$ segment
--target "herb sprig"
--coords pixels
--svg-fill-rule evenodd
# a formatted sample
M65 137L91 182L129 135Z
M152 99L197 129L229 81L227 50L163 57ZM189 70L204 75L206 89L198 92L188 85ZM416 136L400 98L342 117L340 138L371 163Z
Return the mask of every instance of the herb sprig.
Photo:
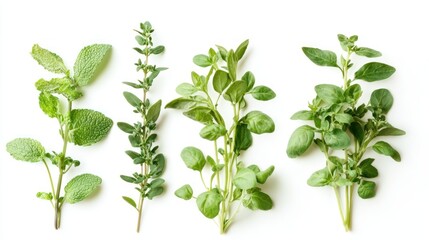
M261 187L274 170L274 165L262 170L256 165L246 166L241 154L252 145L253 134L272 133L275 129L275 125L272 119L266 114L260 111L252 111L244 113L247 106L246 97L250 95L256 100L267 101L272 99L277 95L267 86L255 86L255 76L249 71L240 77L238 71L239 63L246 51L249 41L245 40L236 49L227 51L223 46L217 46L218 52L211 47L207 55L203 54L196 55L192 60L198 66L210 69L206 75L200 75L195 72L191 73L192 83L181 83L175 91L182 96L167 104L165 108L170 108L182 110L184 115L204 125L199 133L202 138L212 142L214 150L211 155L206 155L198 148L191 146L185 147L181 153L181 157L187 167L199 173L205 191L197 195L188 183L174 192L176 196L186 200L195 199L199 210L206 217L211 219L218 217L218 224L221 233L226 232L240 209L241 205L252 210L268 210L272 208L273 204L271 197L262 191ZM225 101L231 108L233 114L230 116L228 111L224 112L219 106L224 106L220 101ZM232 123L228 124L231 119Z
M46 115L57 120L60 126L59 130L63 145L62 149L58 152L47 152L39 141L29 138L18 138L7 143L6 149L15 159L30 162L42 162L47 171L51 190L46 192L38 192L36 196L41 199L50 201L55 213L55 228L59 229L61 221L61 210L65 202L72 204L82 201L93 193L101 183L101 178L92 174L81 174L70 180L64 187L65 195L61 194L64 175L72 168L80 166L80 161L67 156L67 147L69 142L79 146L88 146L96 143L105 138L113 125L113 121L101 113L90 109L73 109L73 102L83 96L81 89L85 86L94 81L107 59L111 50L111 46L106 44L96 44L85 47L80 52L74 64L74 73L73 77L60 56L35 44L32 49L31 56L43 67L50 72L61 75L50 80L39 79L34 86L40 91L39 100L39 106ZM56 186L48 162L58 168L58 178ZM60 100L60 96L65 100Z
M135 63L137 72L142 72L143 76L141 80L137 80L137 82L125 82L123 83L133 88L142 90L142 97L140 98L130 92L124 92L123 94L127 102L134 108L133 112L140 115L141 120L133 124L122 122L116 123L120 129L129 135L128 138L132 147L139 149L138 152L131 150L125 152L133 161L133 163L139 166L140 171L132 174L131 176L125 175L120 176L124 181L135 185L135 189L139 192L138 202L127 196L122 196L125 201L138 211L137 232L140 231L141 220L143 205L145 198L151 199L163 193L164 179L160 178L165 168L165 158L163 154L157 152L158 146L154 146L157 136L155 132L157 125L157 121L159 117L162 103L160 99L152 104L147 95L155 79L161 71L166 70L165 68L149 64L149 56L164 53L165 47L161 45L154 47L152 40L152 34L154 30L149 22L140 23L140 30L135 30L138 34L135 38L137 42L140 46L133 49L143 56L143 61L140 59Z
M331 51L308 47L303 47L304 54L316 65L338 68L342 75L343 83L342 87L330 84L320 84L315 87L316 96L309 105L309 110L303 110L294 114L290 119L313 121L313 126L304 125L296 129L290 137L287 148L288 157L294 158L302 155L314 142L325 156L326 167L313 173L307 182L311 186L317 187L326 186L332 187L336 196L343 224L346 231L351 230L353 198L356 185L358 194L362 199L373 198L376 194L376 182L369 180L378 176L378 170L373 164L375 158L365 158L365 154L370 147L376 153L388 156L399 162L401 158L399 153L388 142L375 140L379 137L386 136L397 136L404 135L405 131L395 128L387 121L386 117L393 104L393 97L389 90L383 88L373 91L368 103L359 103L363 91L357 80L372 82L387 79L395 72L395 68L386 64L378 62L369 62L365 64L352 74L350 69L354 66L350 59L354 54L369 58L381 57L381 52L365 47L359 47L355 44L358 39L356 35L349 37L339 34L338 39L344 52L340 57L340 64L338 64L337 55Z

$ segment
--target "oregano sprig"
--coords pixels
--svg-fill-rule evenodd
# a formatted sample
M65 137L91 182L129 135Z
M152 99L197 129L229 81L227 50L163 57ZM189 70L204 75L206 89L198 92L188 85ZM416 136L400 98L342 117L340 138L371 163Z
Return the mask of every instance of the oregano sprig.
M7 143L6 149L15 159L30 162L42 162L47 171L50 183L50 190L45 192L39 192L35 195L41 199L50 201L55 213L55 228L59 229L61 221L61 209L66 202L72 204L82 201L93 193L101 183L101 178L95 175L86 173L76 176L67 183L64 188L64 196L61 192L64 176L71 168L80 166L80 161L67 156L67 147L69 142L79 146L88 146L96 143L105 138L113 125L113 121L101 113L90 109L73 109L73 102L83 96L82 89L93 81L101 70L108 57L112 46L105 44L95 44L82 48L74 64L74 74L66 67L61 57L54 53L35 44L32 49L31 56L48 71L59 75L49 80L41 79L36 82L35 87L40 91L39 98L39 105L42 111L51 118L55 118L59 124L59 130L63 145L60 151L47 152L39 141L29 138L18 138ZM57 184L55 185L49 162L58 168L58 175Z
M245 40L236 49L227 51L223 46L217 46L217 51L212 48L208 51L208 55L202 54L196 55L192 60L198 66L209 69L207 75L201 75L195 72L191 73L192 83L181 83L175 90L182 96L167 104L166 108L182 110L185 116L202 124L203 126L200 132L201 137L213 143L213 151L210 155L206 155L198 148L190 146L184 148L181 153L181 157L187 167L195 171L200 175L204 191L198 195L188 183L174 192L177 197L187 200L194 198L198 208L204 216L211 219L218 217L218 224L221 233L225 233L233 221L241 206L254 210L268 210L272 208L273 204L271 197L262 191L261 187L274 170L274 165L262 170L256 165L246 165L240 154L251 146L254 134L272 133L275 129L275 125L272 119L266 114L260 111L245 111L247 104L246 98L250 96L257 100L266 101L273 99L276 95L268 86L255 86L255 76L249 71L242 75L238 75L239 63L246 51L249 41ZM232 111L220 108L222 100L230 106Z
M159 195L163 192L164 179L160 178L164 170L165 164L165 158L163 154L157 152L158 146L154 146L157 136L155 132L162 104L161 99L152 104L148 97L148 93L155 79L161 71L166 70L165 68L149 64L149 56L163 53L165 48L161 45L154 47L152 40L152 34L154 30L149 22L140 23L140 30L135 30L138 34L135 38L139 46L133 49L143 56L143 60L139 58L135 64L137 72L141 72L143 77L135 82L125 82L123 83L135 89L142 89L141 98L130 92L124 92L123 94L127 102L134 108L133 112L139 114L141 119L135 123L131 124L123 122L116 123L120 129L129 135L128 138L132 147L138 148L138 151L129 150L125 152L133 161L133 163L139 166L139 172L136 172L129 176L124 174L120 176L123 180L134 185L139 194L137 203L133 198L126 196L122 196L125 201L138 211L137 229L139 233L140 229L143 204L146 197L150 200Z
M312 121L313 125L304 125L296 129L290 137L287 148L288 157L294 158L302 155L310 146L314 142L325 156L326 167L313 173L307 182L311 186L317 187L326 186L331 186L335 192L342 221L346 231L351 230L351 220L354 190L357 184L357 194L364 199L371 198L376 195L376 182L369 180L378 176L378 170L373 164L374 158L364 157L367 150L371 148L374 152L391 157L396 161L401 161L400 154L389 143L376 139L383 136L397 136L404 135L405 131L395 128L387 121L386 117L393 104L393 97L389 90L382 88L373 91L368 103L359 103L363 91L357 81L362 80L368 82L380 81L388 78L395 72L395 68L386 64L378 62L368 62L355 71L353 75L351 57L355 55L371 58L380 57L381 53L373 49L365 47L358 47L355 42L359 39L356 35L349 37L339 34L338 39L344 52L340 57L339 64L336 54L331 51L308 47L303 47L304 54L316 65L338 68L342 75L342 87L330 84L320 84L315 86L316 96L309 105L309 110L303 110L294 114L290 119Z

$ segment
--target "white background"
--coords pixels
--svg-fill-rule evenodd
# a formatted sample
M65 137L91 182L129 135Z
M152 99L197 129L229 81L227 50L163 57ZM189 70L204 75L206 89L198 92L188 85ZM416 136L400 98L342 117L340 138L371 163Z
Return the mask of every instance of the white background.
M308 239L317 237L324 239L396 239L414 236L426 240L429 236L427 229L429 209L427 174L429 167L426 151L428 96L427 91L428 47L428 13L423 1L318 1L228 1L224 0L206 1L95 1L1 0L0 8L0 239L155 239L202 239ZM61 143L55 120L50 119L40 111L34 82L42 77L53 77L30 57L31 46L36 43L62 56L67 66L72 67L77 54L82 47L93 43L108 43L113 45L113 53L109 64L99 79L84 90L85 96L74 105L100 110L115 121L134 121L137 117L122 97L122 91L129 90L121 81L133 81L138 77L133 64L138 56L132 49L135 45L133 29L146 20L150 21L156 30L154 41L167 47L164 55L152 59L158 65L170 68L157 78L151 93L151 99L162 98L165 103L176 97L175 88L179 83L190 80L190 72L194 70L202 74L207 70L192 65L192 57L218 44L232 49L249 37L250 43L245 62L240 71L251 70L255 74L257 84L270 86L278 94L274 101L266 102L250 102L250 109L261 109L272 117L277 125L275 133L255 137L253 147L244 156L248 164L255 163L264 168L272 164L277 168L267 185L267 191L275 201L275 207L269 212L253 212L243 209L226 235L220 236L214 223L201 215L193 201L186 202L173 196L174 190L186 183L200 187L198 175L186 168L179 156L182 148L189 145L211 150L209 143L197 136L201 125L182 116L180 112L166 109L162 113L159 135L160 150L167 156L168 164L164 177L167 182L165 194L155 200L146 202L140 235L135 233L136 213L121 198L122 194L136 196L131 185L122 181L118 175L131 173L137 169L123 152L130 148L126 135L114 126L108 138L100 144L87 148L70 146L69 154L83 163L67 176L67 180L80 173L90 172L103 177L103 185L95 197L75 205L64 205L61 230L53 229L53 210L47 202L36 199L35 192L49 190L48 179L42 164L31 164L13 160L5 150L5 143L17 137L30 137L40 140L47 149L59 151ZM298 159L289 159L285 152L287 141L292 131L304 122L288 120L291 114L306 107L308 101L314 97L313 85L324 83L341 84L340 74L336 69L319 67L310 62L300 50L303 45L333 50L338 53L341 49L335 36L339 33L360 36L359 45L376 49L385 54L379 60L397 67L397 73L388 80L370 84L362 83L366 100L372 90L382 87L390 89L396 100L388 117L392 124L407 131L407 136L388 139L402 154L402 163L397 163L386 157L377 157L375 164L379 170L377 197L369 200L360 200L356 195L353 216L353 232L345 233L341 224L333 192L330 188L312 188L306 185L306 180L312 172L322 167L325 161L317 150Z

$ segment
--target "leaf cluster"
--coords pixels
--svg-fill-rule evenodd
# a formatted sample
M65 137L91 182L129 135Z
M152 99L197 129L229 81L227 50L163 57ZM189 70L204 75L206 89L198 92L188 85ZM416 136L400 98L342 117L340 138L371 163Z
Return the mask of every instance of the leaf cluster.
M198 66L209 69L207 75L201 75L196 72L191 72L191 82L181 83L175 90L181 96L168 103L165 108L180 109L185 116L203 125L200 131L200 137L214 143L215 151L210 155L205 155L200 149L190 146L183 149L181 157L187 167L192 170L199 172L206 191L195 195L191 186L186 184L175 192L178 197L188 200L194 197L201 213L208 218L219 216L219 221L221 232L225 231L231 223L234 215L229 213L233 202L236 202L252 210L268 210L272 208L272 199L259 188L274 171L274 166L262 171L257 165L245 166L244 161L238 159L240 154L251 146L254 134L272 133L275 129L275 125L272 119L266 114L257 110L245 112L247 106L248 96L260 101L267 101L273 99L276 95L274 91L267 86L255 85L255 77L252 72L248 71L241 76L238 71L240 61L245 53L249 43L247 39L235 49L228 50L220 45L216 49L210 48L207 54L197 54L192 61ZM228 102L234 112L232 116L222 112L220 101ZM205 173L209 174L209 181L203 178ZM232 118L232 124L226 123Z

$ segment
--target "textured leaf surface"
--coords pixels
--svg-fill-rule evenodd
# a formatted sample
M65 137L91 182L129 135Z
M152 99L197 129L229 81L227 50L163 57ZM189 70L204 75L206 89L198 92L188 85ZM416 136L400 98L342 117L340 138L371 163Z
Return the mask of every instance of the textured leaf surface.
M48 50L41 47L37 44L36 44L34 45L33 45L31 54L34 59L42 66L47 70L54 73L65 73L68 71L61 57L60 57L56 54Z
M111 45L103 44L95 44L88 46L84 47L80 52L76 60L74 67L74 77L76 81L79 86L83 86L88 84L94 80L101 68L108 54L111 49Z
M84 174L77 176L68 182L64 189L65 193L65 201L72 204L75 203L82 201L93 193L101 183L102 181L100 177L90 174Z
M213 190L202 193L198 196L196 202L198 207L202 214L208 218L212 219L218 215L220 209L219 206L222 200L222 195L217 192L219 191Z
M310 146L313 141L314 137L314 132L313 128L307 125L305 125L296 129L292 134L289 140L287 148L287 154L290 158L294 158L299 156L305 152Z
M114 122L101 113L93 110L85 109L76 109L72 110L70 118L71 118L71 124L70 141L76 144L76 145L85 146L91 145L100 141L105 137L106 137Z
M250 194L249 193L249 198L243 200L243 205L248 208L252 210L268 210L272 209L273 205L273 202L269 195L260 191L257 191Z
M6 148L7 152L9 152L16 160L20 160L30 162L37 162L41 161L44 156L45 152L45 150L41 143L36 140L28 138L17 138L7 143Z

